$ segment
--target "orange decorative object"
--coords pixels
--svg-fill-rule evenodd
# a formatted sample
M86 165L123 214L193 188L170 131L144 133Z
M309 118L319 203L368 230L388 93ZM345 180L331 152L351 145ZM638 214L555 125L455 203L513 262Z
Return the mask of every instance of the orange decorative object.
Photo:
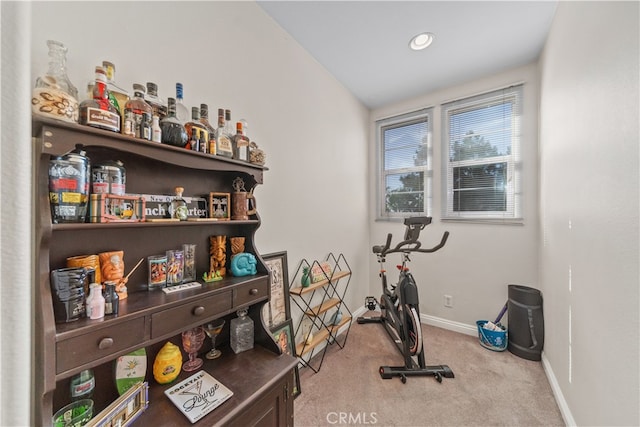
M67 267L89 267L94 268L95 272L95 283L102 283L101 276L102 278L99 257L98 255L80 255L78 256L68 257L66 261L67 261Z

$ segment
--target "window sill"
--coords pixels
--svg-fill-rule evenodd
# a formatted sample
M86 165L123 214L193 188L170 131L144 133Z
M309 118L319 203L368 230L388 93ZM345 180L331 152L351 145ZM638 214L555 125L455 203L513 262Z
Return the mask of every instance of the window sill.
M459 223L482 224L499 225L520 226L524 226L524 218L468 218L444 217L440 219L443 222Z

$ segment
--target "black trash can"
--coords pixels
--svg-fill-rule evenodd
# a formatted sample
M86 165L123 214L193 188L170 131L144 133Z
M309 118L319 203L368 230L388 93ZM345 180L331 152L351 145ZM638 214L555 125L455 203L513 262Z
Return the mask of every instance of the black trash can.
M536 361L540 361L544 342L544 329L543 306L542 296L540 291L523 285L508 285L508 350L512 353L525 359Z

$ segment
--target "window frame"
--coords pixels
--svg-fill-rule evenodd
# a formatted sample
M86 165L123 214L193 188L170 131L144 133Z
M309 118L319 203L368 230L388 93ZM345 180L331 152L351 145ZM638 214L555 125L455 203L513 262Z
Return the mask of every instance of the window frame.
M441 108L442 134L442 221L474 221L494 223L512 223L519 224L523 223L522 210L522 175L521 171L522 167L521 155L522 133L523 88L524 84L520 83L442 104ZM450 118L454 115L503 104L508 102L512 102L510 133L511 133L511 150L510 154L475 159L454 161L450 159L451 147L451 139ZM454 204L455 194L461 189L454 189L454 170L458 168L497 164L506 162L506 209L502 211L474 211L454 210ZM491 187L477 187L490 189Z
M377 197L376 220L390 220L401 219L411 216L423 215L431 216L433 201L432 189L433 181L433 110L432 106L407 113L381 119L375 121L377 152ZM426 145L426 165L389 169L385 169L385 160L386 148L383 134L386 130L414 124L424 122L427 126ZM423 195L424 203L422 212L387 212L386 206L387 194L387 176L414 172L423 172Z

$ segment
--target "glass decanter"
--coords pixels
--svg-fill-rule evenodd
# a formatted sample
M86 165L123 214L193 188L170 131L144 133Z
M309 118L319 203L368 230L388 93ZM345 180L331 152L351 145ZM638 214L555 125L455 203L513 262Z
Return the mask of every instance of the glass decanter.
M66 59L67 49L63 43L48 39L47 44L49 48L49 62L48 71L44 75L37 78L35 87L32 93L32 114L63 120L74 123L78 121L79 113L78 94L77 89L71 82L68 77L66 67Z
M247 309L237 311L238 317L231 320L230 325L230 344L232 349L236 354L253 348L254 344L254 324L252 319L247 316Z

